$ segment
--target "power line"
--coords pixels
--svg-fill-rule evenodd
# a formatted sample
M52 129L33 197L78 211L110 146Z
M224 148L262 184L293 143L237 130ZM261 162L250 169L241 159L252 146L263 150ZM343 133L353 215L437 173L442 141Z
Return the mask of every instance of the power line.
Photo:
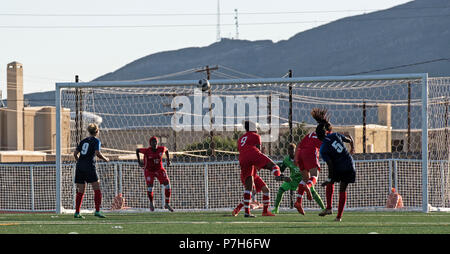
M157 25L1 25L0 29L68 29L104 29L127 28L159 28L182 27L206 27L217 26L217 24L159 24ZM318 22L323 23L334 22L332 21L341 22L356 22L379 21L405 19L430 18L450 17L450 13L445 15L435 15L413 16L395 16L391 17L377 18L351 19L345 18L334 20L316 20L296 21L274 22L264 22L242 23L238 24L241 26L260 25L274 25L295 24L316 23ZM229 23L227 24L221 24L224 26L235 26L235 23Z
M216 16L218 13L108 13L49 13L0 13L0 16L17 16L22 17L26 16L35 17L129 17L152 16ZM285 11L263 12L240 12L240 15L270 15L301 14L305 14L330 13L353 12L364 12L381 11L386 9L348 9L346 10L318 10L296 11ZM412 10L421 9L439 9L450 8L450 6L425 6L423 7L406 7L394 9L389 9L387 10L394 11ZM229 12L227 13L221 13L221 15L235 15L235 12Z
M350 76L353 75L358 75L365 74L382 71L390 70L407 67L425 64L443 61L449 61L450 59L450 58L438 58L440 59L436 59L419 62L408 64L401 65L388 67L384 68L361 72L349 74L346 74Z

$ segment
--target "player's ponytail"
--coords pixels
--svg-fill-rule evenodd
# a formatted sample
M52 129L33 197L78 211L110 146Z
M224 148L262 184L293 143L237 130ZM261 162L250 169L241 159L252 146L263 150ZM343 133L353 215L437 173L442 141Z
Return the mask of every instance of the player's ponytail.
M329 115L327 111L327 109L314 108L311 112L311 116L316 120L318 124L316 128L316 134L319 140L323 140L325 137L327 133L332 131L332 126L330 122L329 121Z
M94 123L90 123L92 124L89 124L87 129L90 134L92 135L96 135L98 132L98 125Z

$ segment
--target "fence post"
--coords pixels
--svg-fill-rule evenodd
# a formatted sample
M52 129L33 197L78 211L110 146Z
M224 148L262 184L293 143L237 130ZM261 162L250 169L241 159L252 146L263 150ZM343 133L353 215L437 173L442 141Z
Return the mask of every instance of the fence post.
M72 191L73 199L72 197L73 203L73 208L75 211L76 203L76 192L77 192L76 188L76 184L72 184ZM73 179L75 177L76 165L76 164L73 164L72 166L72 170L71 175Z
M440 165L440 170L441 186L441 191L442 203L442 207L445 207L445 181L444 166L444 162L441 162Z
M393 160L389 160L389 188L388 193L389 195L391 188L392 190L393 183L392 185L393 181L393 172L392 168Z
M118 180L119 180L118 176L118 172L117 167L118 169L118 163L114 162L113 161L114 165L114 187L115 195L114 195L115 197L120 193L118 187L119 189L118 184Z
M397 160L394 160L394 187L397 191L398 189L398 169Z
M123 167L122 163L119 163L118 170L118 189L119 193L123 193L122 181Z
M204 172L204 176L205 192L205 209L209 209L209 195L208 188L209 190L208 179L208 164L205 164Z
M30 166L30 179L31 195L31 209L34 213L35 209L35 200L34 185L33 168L33 166Z

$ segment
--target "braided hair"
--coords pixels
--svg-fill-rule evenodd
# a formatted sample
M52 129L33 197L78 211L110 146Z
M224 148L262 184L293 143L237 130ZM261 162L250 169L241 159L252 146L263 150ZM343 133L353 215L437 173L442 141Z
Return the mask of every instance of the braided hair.
M323 140L325 137L327 133L332 131L332 126L329 120L330 117L327 111L327 109L314 108L311 112L311 116L316 120L318 124L315 131L317 136L319 140Z

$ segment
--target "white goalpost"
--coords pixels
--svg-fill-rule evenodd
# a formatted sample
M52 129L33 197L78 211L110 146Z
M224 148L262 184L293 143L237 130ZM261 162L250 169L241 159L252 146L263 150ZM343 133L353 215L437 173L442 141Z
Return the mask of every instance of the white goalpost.
M340 76L296 78L233 79L210 80L211 90L200 91L197 80L155 81L105 81L56 84L56 130L55 213L71 212L74 208L74 193L73 180L75 164L72 154L77 142L86 136L86 125L91 122L99 122L102 151L111 159L111 163L97 163L103 197L102 209L110 209L115 196L122 194L126 201L125 210L148 210L148 202L142 169L137 165L135 152L136 148L148 146L148 139L154 135L170 150L172 163L166 170L171 180L172 191L171 204L177 210L220 210L233 208L241 200L242 186L239 176L240 171L235 143L238 135L243 132L242 119L253 119L259 123L265 152L276 161L281 161L286 154L289 143L296 143L306 134L315 128L315 123L309 113L313 107L326 107L330 113L334 131L353 135L356 145L355 159L357 174L356 183L349 186L348 210L384 210L388 194L393 187L403 196L404 210L413 210L425 212L450 210L449 132L448 111L450 96L450 78L429 78L427 74L394 74L388 75ZM269 172L259 171L270 187L272 204L280 184L272 180ZM163 190L154 187L157 209L164 206ZM83 207L93 208L93 199L88 188ZM280 207L286 209L293 208L289 197L286 193ZM327 177L327 166L323 162L318 183ZM316 203L307 201L305 205L306 209L318 209ZM325 202L325 191L318 185L317 190Z

